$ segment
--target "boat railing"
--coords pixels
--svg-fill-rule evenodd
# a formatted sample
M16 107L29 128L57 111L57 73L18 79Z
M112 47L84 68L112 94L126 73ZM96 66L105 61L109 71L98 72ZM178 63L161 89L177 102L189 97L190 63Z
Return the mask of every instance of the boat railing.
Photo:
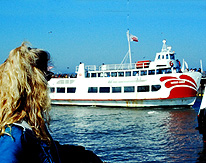
M131 63L127 63L125 64L110 64L104 65L104 64L98 67L99 66L93 65L85 65L85 70L88 71L101 71L116 70L125 70L134 69L136 68L136 64L135 63L129 64ZM76 72L78 72L79 66L76 67Z
M90 71L97 71L98 70L96 65L85 65L85 70ZM78 72L79 68L79 66L76 66L76 74Z
M97 71L97 66L95 65L85 65L85 70L90 71Z
M135 67L135 63L129 64L131 63L126 64L128 63L124 64L111 64L103 65L99 66L99 71L115 70L125 70L134 69Z

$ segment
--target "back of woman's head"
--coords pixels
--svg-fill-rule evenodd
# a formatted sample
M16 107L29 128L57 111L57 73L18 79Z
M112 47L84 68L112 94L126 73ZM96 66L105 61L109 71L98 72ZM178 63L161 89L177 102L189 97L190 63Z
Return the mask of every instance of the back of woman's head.
M48 140L47 135L45 130L45 126L44 119L49 120L48 112L47 112L50 106L50 101L48 96L46 75L47 71L47 65L50 58L49 54L45 51L39 49L29 48L24 42L21 46L11 51L8 58L0 67L0 136L5 132L5 126L8 126L13 123L18 121L25 120L31 126L37 137L43 140Z

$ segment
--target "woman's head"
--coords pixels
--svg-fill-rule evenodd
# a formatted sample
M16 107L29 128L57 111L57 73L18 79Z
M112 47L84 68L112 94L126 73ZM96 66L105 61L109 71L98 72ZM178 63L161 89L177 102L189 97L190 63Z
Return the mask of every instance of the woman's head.
M11 51L7 59L0 67L0 134L3 134L5 130L5 126L7 126L17 121L26 120L32 128L38 137L46 140L47 136L45 130L45 125L44 120L49 120L48 111L50 107L50 101L48 96L47 83L48 74L47 67L50 57L49 53L40 49L31 48L27 47L26 43L23 43L21 46Z

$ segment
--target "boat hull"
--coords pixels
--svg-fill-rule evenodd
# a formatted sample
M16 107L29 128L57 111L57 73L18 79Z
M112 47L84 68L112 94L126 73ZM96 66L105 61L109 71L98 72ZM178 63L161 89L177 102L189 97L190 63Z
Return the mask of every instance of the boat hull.
M201 74L196 72L192 73L187 73L183 74L179 73L173 74L168 74L140 76L135 77L119 78L104 77L102 78L87 78L65 79L52 79L50 83L50 88L52 88L56 91L50 93L50 96L52 104L61 105L70 105L93 106L122 107L153 107L176 106L192 106L196 99L196 94L200 84ZM150 89L145 92L138 92L138 87L145 86ZM134 88L133 92L124 92L124 87L132 87ZM101 86L108 88L110 91L102 93L100 91ZM121 88L121 92L117 93L113 93L112 90L117 87ZM88 92L88 88L92 88L98 88L98 92ZM71 89L75 88L76 89L75 93L70 93L68 92L71 87ZM152 91L152 86L158 86L159 89ZM56 90L64 88L64 92L59 92Z
M99 99L93 100L86 99L82 100L76 100L66 99L68 100L62 99L54 99L52 100L52 104L57 105L70 105L89 106L96 106L115 107L161 107L180 106L192 106L194 103L196 99L196 97L186 97L188 98L184 98L166 99L158 99L144 100L146 99L138 100L129 100L131 99L123 100L113 100L115 99L109 100L111 99L103 100Z

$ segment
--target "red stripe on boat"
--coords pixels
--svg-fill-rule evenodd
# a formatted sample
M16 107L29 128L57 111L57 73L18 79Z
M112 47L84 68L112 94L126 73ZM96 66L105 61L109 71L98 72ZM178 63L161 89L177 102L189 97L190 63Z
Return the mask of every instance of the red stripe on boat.
M196 96L197 91L194 90L194 89L186 87L177 87L172 89L168 98L179 98L192 97Z
M187 75L182 75L181 74L180 79L185 79L190 81L196 85L197 87L197 85L194 79Z
M190 86L194 88L195 89L197 88L190 82L183 80L170 80L165 83L165 87L168 88L175 86Z
M160 80L162 82L169 79L179 79L177 77L167 76L163 77L161 77Z

